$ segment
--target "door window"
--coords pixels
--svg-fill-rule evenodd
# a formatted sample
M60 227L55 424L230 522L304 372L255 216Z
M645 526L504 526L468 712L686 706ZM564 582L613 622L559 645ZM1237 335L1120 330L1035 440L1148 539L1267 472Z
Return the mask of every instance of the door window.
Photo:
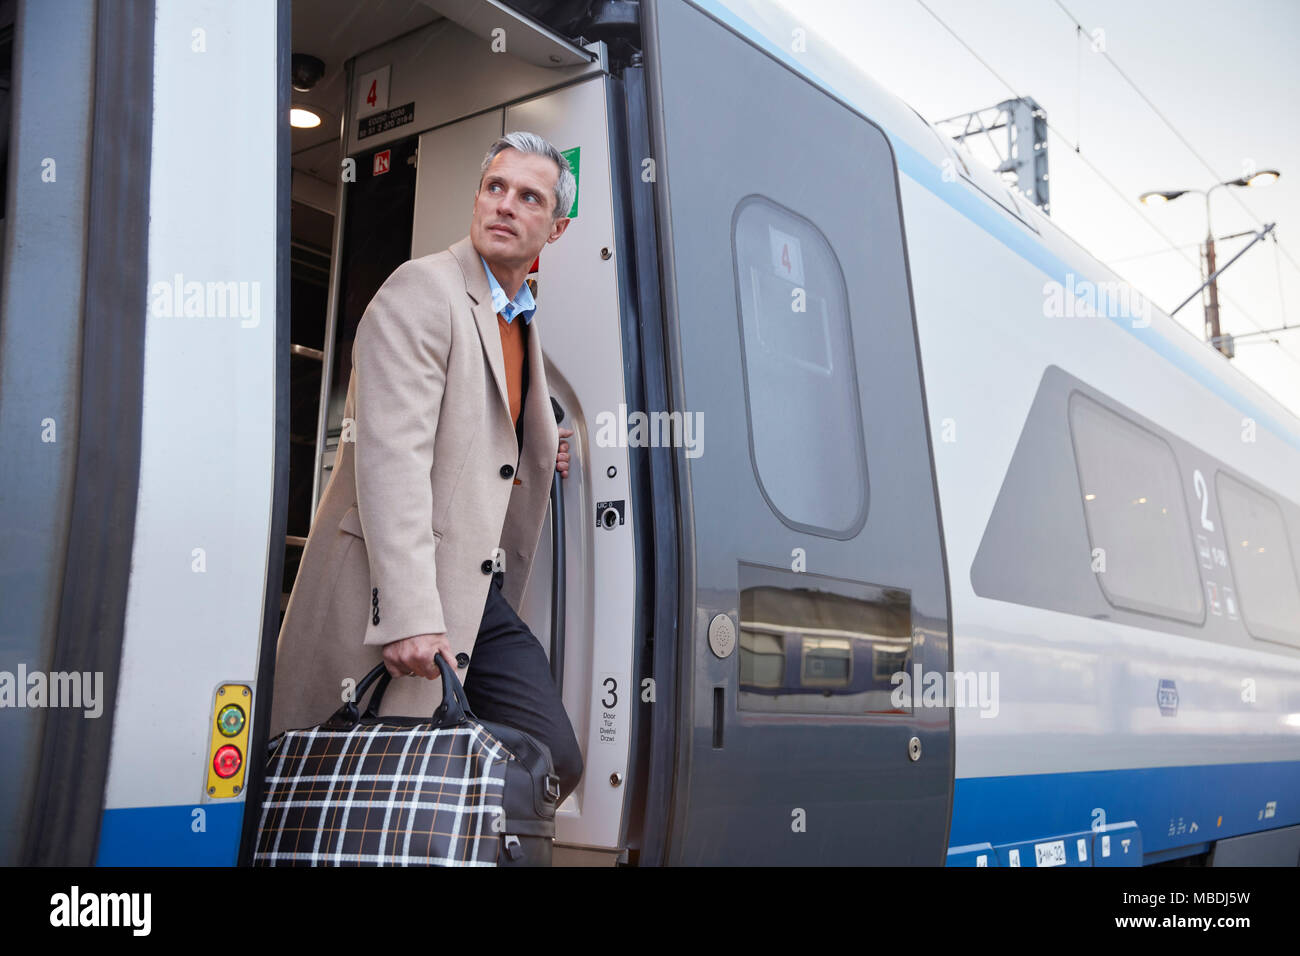
M793 527L839 537L855 533L865 519L867 500L866 464L847 291L841 267L826 237L810 221L762 196L752 195L740 200L733 218L732 240L752 460L765 498L780 518Z

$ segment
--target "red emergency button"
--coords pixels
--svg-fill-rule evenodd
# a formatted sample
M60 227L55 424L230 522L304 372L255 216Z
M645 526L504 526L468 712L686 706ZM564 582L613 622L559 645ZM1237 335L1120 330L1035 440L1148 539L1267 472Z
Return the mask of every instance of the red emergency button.
M238 771L242 763L242 756L238 748L232 745L223 745L216 753L213 760L213 770L222 779L234 776Z

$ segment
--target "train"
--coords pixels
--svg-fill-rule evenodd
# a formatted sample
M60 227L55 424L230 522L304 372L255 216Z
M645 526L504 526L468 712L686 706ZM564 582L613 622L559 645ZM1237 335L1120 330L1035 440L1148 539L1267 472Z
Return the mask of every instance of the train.
M304 542L340 444L352 341L368 300L401 262L440 251L467 233L482 153L503 132L528 129L561 147L579 181L568 231L542 251L531 279L559 424L575 432L519 612L548 651L585 759L584 779L556 813L556 865L719 865L1134 866L1300 863L1300 419L1066 235L1045 213L780 6L758 0L455 0L93 4L22 1L0 7L0 57L10 75L0 330L0 540L0 749L0 861L31 864L238 866L251 862L280 625ZM630 410L664 426L651 437L625 428ZM315 110L320 127L290 130L292 108Z

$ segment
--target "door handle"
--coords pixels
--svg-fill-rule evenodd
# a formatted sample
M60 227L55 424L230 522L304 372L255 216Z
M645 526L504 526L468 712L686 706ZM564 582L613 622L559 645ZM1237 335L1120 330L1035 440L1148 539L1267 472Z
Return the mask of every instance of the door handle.
M563 693L566 605L566 553L563 488L561 476L557 470L553 475L551 494L552 528L552 582L550 636L551 643L550 656L551 673L557 689ZM552 396L551 402L557 425L563 420L566 412Z

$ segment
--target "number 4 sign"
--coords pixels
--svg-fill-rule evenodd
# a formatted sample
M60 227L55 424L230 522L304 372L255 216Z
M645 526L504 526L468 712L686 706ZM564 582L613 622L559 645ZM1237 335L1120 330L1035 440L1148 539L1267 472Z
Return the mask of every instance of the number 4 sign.
M389 82L391 66L387 65L377 70L366 73L359 78L354 94L354 104L358 118L386 110L388 106Z
M797 286L802 286L804 282L804 270L802 261L801 246L798 238L773 227L769 226L769 234L773 268L777 275L792 282Z

